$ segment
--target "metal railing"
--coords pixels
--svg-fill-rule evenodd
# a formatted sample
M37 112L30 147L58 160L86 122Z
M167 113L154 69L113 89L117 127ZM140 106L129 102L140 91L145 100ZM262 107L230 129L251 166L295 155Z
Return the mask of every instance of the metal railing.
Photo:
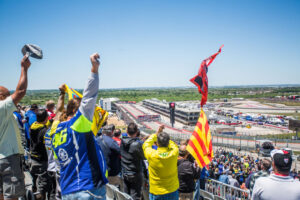
M110 184L106 184L106 199L109 200L133 200L133 198L129 195L120 191L116 186Z
M251 199L250 196L250 192L249 190L245 190L229 185L212 179L208 179L206 182L205 186L205 190L210 193L214 195L222 198L228 200L247 200Z

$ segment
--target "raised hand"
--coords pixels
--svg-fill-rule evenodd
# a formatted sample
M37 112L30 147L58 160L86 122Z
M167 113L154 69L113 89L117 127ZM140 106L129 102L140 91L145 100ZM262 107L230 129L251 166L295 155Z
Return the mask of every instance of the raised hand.
M62 84L59 88L59 89L61 93L65 93L66 89L66 88L65 84Z
M21 67L22 67L26 70L28 70L29 66L30 68L31 63L28 56L26 54L21 61Z
M100 57L98 53L95 53L91 55L90 58L92 65L92 70L90 70L94 73L98 73L98 69L100 65L100 61L97 59L100 59Z
M159 125L159 128L157 132L157 134L161 133L165 127L163 126L165 125L161 125L160 127Z

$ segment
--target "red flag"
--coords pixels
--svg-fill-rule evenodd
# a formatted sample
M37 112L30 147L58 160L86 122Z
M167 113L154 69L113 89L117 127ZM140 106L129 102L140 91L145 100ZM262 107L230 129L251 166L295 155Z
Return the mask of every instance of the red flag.
M198 74L190 80L193 83L198 87L198 91L202 94L201 105L201 107L206 104L207 100L208 90L208 80L207 75L208 67L213 61L220 52L224 45L222 45L219 49L219 51L208 58L202 61Z

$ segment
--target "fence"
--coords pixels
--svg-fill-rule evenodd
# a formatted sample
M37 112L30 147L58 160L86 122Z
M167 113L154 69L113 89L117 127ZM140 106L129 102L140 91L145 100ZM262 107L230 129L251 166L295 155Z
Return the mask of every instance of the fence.
M208 179L205 185L205 191L211 193L206 195L207 196L211 195L211 194L215 197L212 199L230 199L230 200L234 199L234 200L238 199L242 200L246 200L250 199L250 191L248 190L243 190L239 188L220 182L212 179ZM207 197L207 199L211 199L208 197Z
M106 184L106 199L109 200L133 200L133 198L129 195L120 191L116 186L110 184Z

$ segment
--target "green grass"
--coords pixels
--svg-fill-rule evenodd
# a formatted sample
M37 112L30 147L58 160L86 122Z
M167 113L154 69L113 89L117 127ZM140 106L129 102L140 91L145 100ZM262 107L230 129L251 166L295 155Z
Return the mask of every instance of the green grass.
M195 86L191 88L166 88L144 89L111 89L99 90L98 100L100 98L116 97L123 101L134 101L139 102L145 99L156 98L160 100L172 101L201 100L201 93L200 95ZM280 102L274 102L269 99L277 96L300 95L300 87L271 88L269 87L239 87L231 88L225 87L219 88L209 88L208 99L210 100L228 98L226 99L237 98L242 98L256 100L261 102L270 103L282 103ZM58 90L36 90L32 91L28 91L26 95L22 100L21 104L29 105L33 103L36 103L40 105L51 99L55 101L58 99L59 94ZM283 102L284 104L291 105L299 105L300 107L300 102ZM77 91L82 92L82 89Z
M290 133L278 134L274 134L270 135L272 134L264 135L258 135L258 137L261 137L265 139L292 139L292 136L296 136L296 135L295 131L294 133ZM298 136L300 137L300 132L298 132Z

